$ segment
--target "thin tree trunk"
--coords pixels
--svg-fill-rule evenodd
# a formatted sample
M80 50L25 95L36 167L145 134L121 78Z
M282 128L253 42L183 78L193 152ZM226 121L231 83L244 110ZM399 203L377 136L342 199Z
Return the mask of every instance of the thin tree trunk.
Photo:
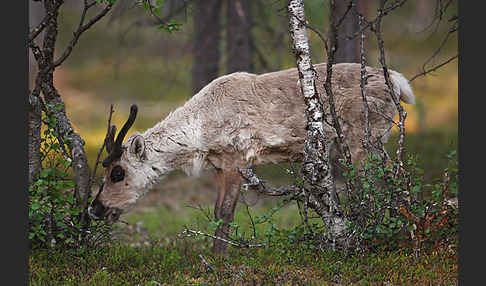
M35 177L39 172L41 168L41 159L40 155L41 139L41 105L38 92L33 95L29 96L28 128L28 164L29 172L28 183L30 186L33 182ZM44 15L41 3L29 1L29 29L31 30L40 23ZM29 51L29 90L34 89L35 83L35 78L38 71L36 63L32 53ZM36 40L38 41L42 41L43 35L41 32Z
M310 50L306 28L302 23L305 23L304 5L302 0L291 0L289 3L289 10L290 34L293 44L294 52L296 56L297 67L299 72L299 80L306 107L307 126L306 127L307 133L305 142L303 168L304 174L311 186L320 187L325 190L334 183L329 166L329 151L326 145L326 141L323 124L324 120L324 111L317 91L315 78L316 74L311 62L310 54Z
M64 141L70 150L74 175L74 180L76 183L75 193L78 204L83 208L90 194L89 185L89 168L84 148L85 141L74 130L66 114L64 103L54 85L53 77L54 71L52 67L54 60L55 43L57 39L58 25L57 19L60 5L64 1L60 0L46 0L44 4L46 10L46 14L53 13L53 17L50 18L46 26L42 50L42 59L36 59L38 63L38 67L42 74L40 81L40 89L44 96L46 103L54 107L49 110L55 116L56 126L56 130L59 135L58 139Z
M41 141L41 107L39 98L34 96L29 96L29 104L30 106L28 114L28 163L29 173L28 182L29 186L33 183L36 176L39 172L41 168L41 159L40 155Z
M29 30L31 30L39 24L42 20L45 14L41 2L29 1ZM29 50L29 89L33 89L35 82L35 77L37 73L37 66L33 55ZM41 32L35 40L38 44L42 41L43 37L43 32Z
M251 25L250 2L249 0L235 0L231 1L227 1L227 21L226 30L227 50L226 73L231 73L239 71L243 71L252 72L253 67L252 60L251 37Z
M304 181L310 185L310 190L307 195L309 204L321 217L328 227L328 237L333 248L344 246L342 238L346 227L346 222L341 213L335 191L334 179L332 175L331 166L329 158L331 142L325 135L324 130L324 110L317 92L315 77L316 73L311 63L309 42L305 24L304 5L303 0L290 0L288 6L289 15L290 33L299 73L299 81L306 106L307 132L304 148L304 158L302 166L302 172L304 176Z
M192 69L192 94L196 94L201 89L218 76L219 71L220 47L221 30L220 15L222 0L196 0L195 7L194 23L195 35L195 40L193 49L194 57L194 61Z

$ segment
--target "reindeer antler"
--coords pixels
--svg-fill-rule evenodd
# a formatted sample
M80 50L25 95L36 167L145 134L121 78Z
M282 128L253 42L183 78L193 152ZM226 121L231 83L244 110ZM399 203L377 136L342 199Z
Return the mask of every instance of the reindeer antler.
M118 134L115 142L114 138L116 130L116 126L112 125L108 134L106 138L106 144L107 150L109 154L107 158L102 162L103 167L107 167L115 160L121 157L123 151L122 148L122 143L128 131L135 121L138 109L137 105L133 104L130 108L130 114L128 119Z
M137 105L132 105L130 109L130 113L129 117L127 121L122 128L119 133L117 137L115 142L115 146L117 146L121 147L123 140L127 133L129 129L133 124L135 120L137 113L138 109Z

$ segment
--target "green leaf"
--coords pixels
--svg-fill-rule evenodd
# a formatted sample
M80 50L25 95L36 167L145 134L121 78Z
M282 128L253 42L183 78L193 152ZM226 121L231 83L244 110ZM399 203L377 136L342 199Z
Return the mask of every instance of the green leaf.
M39 177L42 178L47 178L52 171L51 170L47 168L47 169L40 170L42 171L39 173Z
M32 202L31 209L35 211L36 210L38 210L41 206L39 203L35 202L33 204Z

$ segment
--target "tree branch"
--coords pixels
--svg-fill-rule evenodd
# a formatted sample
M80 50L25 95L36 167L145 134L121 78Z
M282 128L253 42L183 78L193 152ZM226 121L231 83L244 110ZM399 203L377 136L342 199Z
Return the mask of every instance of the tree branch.
M247 169L238 169L238 171L243 178L247 183L242 186L246 189L251 188L263 194L271 196L281 196L292 195L294 196L301 192L301 188L294 186L286 186L275 188L267 188L263 180L259 179L253 171L253 170L249 168Z
M371 131L369 119L369 108L366 96L366 86L367 82L366 67L366 59L364 41L365 35L363 30L360 34L360 53L361 75L361 80L360 84L361 90L361 94L363 102L364 109L365 127L365 136L363 145L365 149L369 153L370 143ZM364 26L363 20L364 18L362 14L358 14L358 22L360 29Z
M42 21L35 28L30 31L28 39L28 44L29 44L34 41L37 37L44 29L47 25L47 24L55 14L51 11L47 11L47 12ZM54 10L57 11L63 3L62 1L60 1L56 3L54 7Z
M424 70L424 71L412 77L409 81L411 82L417 78L421 76L425 76L427 74L437 70L438 69L443 66L449 63L459 57L457 53L456 55L452 57L440 64L428 70Z
M89 23L84 24L85 19L87 11L92 7L98 3L95 1L88 4L87 0L84 1L84 6L81 18L77 30L73 34L73 38L61 56L55 61L54 60L53 66L56 67L62 64L67 58L71 53L81 35L92 26L106 15L113 7L113 3L109 3L105 8L88 22Z
M391 98L395 105L399 115L399 124L398 122L399 132L398 147L396 153L397 157L396 158L397 165L395 168L395 176L398 176L403 166L402 156L403 152L403 148L405 133L405 120L407 114L403 107L400 103L400 98L396 95L391 82L386 61L384 45L384 41L381 32L381 25L382 19L386 14L384 13L385 9L385 1L383 1L378 9L378 14L374 28L372 30L377 38L378 42L378 46L380 58L379 59L382 66L385 82L389 90ZM405 0L397 0L393 6L394 7L398 7L404 4Z
M378 15L374 20L368 21L365 19L363 19L366 24L358 31L352 35L351 36L347 36L346 39L352 39L358 36L364 31L369 28L373 31L375 26L378 21L381 21L381 18L387 15L395 9L399 8L400 7L408 1L406 0L396 0L395 3L386 8L383 7L380 11L381 15L382 16ZM383 5L385 4L386 0L385 2L384 0Z
M97 155L96 161L95 164L90 181L90 190L93 185L94 181L94 178L96 174L97 167L99 164L99 162L102 152L106 145L107 140L105 139L109 137L111 128L111 123L112 115L114 111L113 108L113 104L111 104L110 107L110 111L108 119L108 123L107 132L105 138L101 147Z

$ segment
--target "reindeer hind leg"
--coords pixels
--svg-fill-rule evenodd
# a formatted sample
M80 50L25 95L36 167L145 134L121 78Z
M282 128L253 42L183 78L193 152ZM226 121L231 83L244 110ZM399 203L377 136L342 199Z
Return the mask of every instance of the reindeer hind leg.
M219 180L220 187L218 191L218 198L215 205L215 216L216 220L222 219L222 223L216 228L215 236L225 239L229 239L230 225L234 218L234 213L238 198L242 181L240 174L235 170L219 170L217 175ZM214 239L213 244L213 253L226 254L227 250L228 244L222 240L218 239Z

